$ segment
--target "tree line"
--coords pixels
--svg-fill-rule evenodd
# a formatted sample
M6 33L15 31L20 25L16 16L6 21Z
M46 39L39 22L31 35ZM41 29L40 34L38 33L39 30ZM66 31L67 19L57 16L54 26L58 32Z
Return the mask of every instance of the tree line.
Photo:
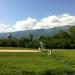
M29 48L39 48L40 46L40 41L44 42L43 43L44 48L49 49L47 48L58 49L75 49L75 26L71 27L70 27L68 31L61 31L58 33L52 36L40 36L39 38L35 39L34 38L32 34L30 34L28 38L24 38L24 37L19 39L10 37L11 38L1 39L0 40L0 47L16 47Z

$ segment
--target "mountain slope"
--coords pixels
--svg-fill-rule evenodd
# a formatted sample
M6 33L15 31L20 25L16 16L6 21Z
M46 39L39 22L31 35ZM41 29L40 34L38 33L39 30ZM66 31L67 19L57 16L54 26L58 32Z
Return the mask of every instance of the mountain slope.
M64 31L68 30L70 26L62 26L60 27L53 28L47 29L42 29L30 30L26 30L14 32L4 33L0 33L0 38L7 38L9 33L10 35L11 33L12 37L20 38L23 37L28 37L30 35L28 34L33 34L34 38L37 38L41 36L51 36L59 32L60 31Z

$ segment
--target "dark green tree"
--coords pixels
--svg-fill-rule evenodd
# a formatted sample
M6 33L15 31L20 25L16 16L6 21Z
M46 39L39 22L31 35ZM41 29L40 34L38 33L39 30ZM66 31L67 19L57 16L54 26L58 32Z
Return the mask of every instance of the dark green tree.
M33 34L29 34L29 41L33 41Z

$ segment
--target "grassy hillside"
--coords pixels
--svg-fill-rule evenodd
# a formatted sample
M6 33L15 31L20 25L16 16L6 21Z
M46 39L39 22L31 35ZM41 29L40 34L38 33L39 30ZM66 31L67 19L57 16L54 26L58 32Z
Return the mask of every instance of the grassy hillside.
M52 55L50 56L46 55L42 53L0 53L0 75L75 75L75 50L54 50Z

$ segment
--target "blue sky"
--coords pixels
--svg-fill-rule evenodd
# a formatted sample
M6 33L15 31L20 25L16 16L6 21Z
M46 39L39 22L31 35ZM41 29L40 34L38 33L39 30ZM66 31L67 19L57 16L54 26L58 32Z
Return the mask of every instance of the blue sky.
M64 13L68 13L72 15L75 15L75 0L0 0L0 22L7 24L11 24L16 22L14 21L25 19L28 17L30 17L40 19L44 17L46 17L50 15L59 15Z
M6 24L4 25L10 25L11 26L15 24L16 24L17 21L25 20L29 17L33 18L38 20L38 21L49 16L55 15L58 16L66 13L70 15L75 16L75 0L0 0L0 24L2 25Z

